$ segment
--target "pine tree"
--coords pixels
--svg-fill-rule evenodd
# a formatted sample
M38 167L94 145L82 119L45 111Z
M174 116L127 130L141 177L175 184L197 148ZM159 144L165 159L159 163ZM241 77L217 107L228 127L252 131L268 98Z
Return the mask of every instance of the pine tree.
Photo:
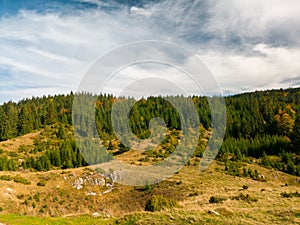
M61 123L59 126L59 128L57 133L57 137L60 139L63 139L65 134L64 131L64 129Z
M298 154L300 154L300 115L296 117L294 126L292 136L291 134L292 147L293 151Z
M291 160L289 160L287 165L286 172L293 175L295 174L295 166L293 161Z
M114 148L114 147L111 140L110 139L108 146L108 150L113 150Z

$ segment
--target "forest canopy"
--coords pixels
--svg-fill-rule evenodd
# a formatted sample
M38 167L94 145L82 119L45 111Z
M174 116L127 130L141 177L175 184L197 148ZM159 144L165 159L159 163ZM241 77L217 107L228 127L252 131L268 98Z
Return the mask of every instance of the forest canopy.
M300 159L300 88L290 89L259 91L225 97L227 112L227 121L225 138L217 160L243 160L247 157L260 158L263 164L294 175L300 175L299 163ZM43 156L28 159L23 163L24 167L39 170L48 170L53 167L68 168L83 166L87 164L80 154L72 135L65 135L66 127L72 128L72 108L74 93L66 95L45 96L22 100L16 103L10 101L0 106L0 142L39 130L51 125L57 125L57 138L61 140L59 145L55 148L37 143L37 148L42 148ZM133 107L130 112L129 124L132 131L136 136L142 139L148 138L150 134L149 123L153 117L159 117L163 120L170 131L181 130L180 116L174 107L161 97L149 97L138 101ZM117 101L126 101L126 98L117 98L112 95L101 94L96 96L95 114L96 128L99 136L108 143L108 148L113 148L112 141L116 139L112 126L111 117L112 104ZM211 117L209 105L206 96L190 96L198 112L201 129L211 130ZM0 170L16 170L17 166L8 157L0 155ZM85 128L90 126L84 118L80 118L80 126ZM199 147L194 154L200 157L204 149ZM117 147L125 151L130 150L121 145ZM268 156L278 156L278 160L273 160ZM110 154L103 156L106 160L110 160ZM95 163L101 162L101 157Z

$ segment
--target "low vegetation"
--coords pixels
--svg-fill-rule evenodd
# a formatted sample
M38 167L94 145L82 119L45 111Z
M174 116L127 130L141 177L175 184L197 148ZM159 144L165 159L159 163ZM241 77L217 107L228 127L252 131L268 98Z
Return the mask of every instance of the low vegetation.
M163 196L159 195L153 195L147 202L145 208L146 211L152 211L150 212L160 211L164 209L170 209L176 206L177 206L177 202L175 200L171 199L164 198Z
M10 181L12 180L17 183L25 184L26 185L30 185L31 183L31 182L24 178L19 175L14 176L6 175L1 175L0 178L0 180L6 181Z
M23 184L28 185L29 185L32 183L26 179L22 177L17 175L17 177L16 175L13 179L14 182Z
M37 186L46 186L46 181L42 180L43 181L39 181L37 184Z
M300 197L300 193L296 191L297 192L289 192L291 193L283 192L282 191L281 196L285 198L298 197Z
M210 204L215 203L221 203L227 199L223 197L221 197L211 196L209 200L209 203L212 203Z
M252 202L257 202L258 200L258 198L248 195L250 194L245 194L241 193L239 195L231 197L232 200L241 200L249 203Z

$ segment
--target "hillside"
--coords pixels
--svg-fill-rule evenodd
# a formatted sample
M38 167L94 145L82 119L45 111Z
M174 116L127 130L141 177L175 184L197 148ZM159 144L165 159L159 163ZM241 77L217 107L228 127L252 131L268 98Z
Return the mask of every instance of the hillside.
M206 97L190 96L196 107L201 125L199 138L192 141L198 144L193 155L184 168L170 178L158 184L135 187L120 185L114 177L123 176L114 170L104 171L98 168L96 164L116 158L131 165L140 166L152 165L163 160L173 153L180 140L182 134L180 118L175 109L161 97L152 97L138 101L130 112L129 124L132 131L138 138L145 139L150 138L149 121L155 117L160 117L165 121L167 129L165 137L155 136L143 143L144 147L138 143L128 148L115 136L110 119L112 105L117 101L127 101L131 99L117 98L110 95L97 95L95 116L97 132L108 151L105 155L95 154L93 164L89 165L81 153L74 138L74 129L72 125L72 108L73 94L26 99L17 103L9 102L0 106L0 223L17 224L24 224L27 219L32 224L169 224L171 220L173 224L229 224L296 224L300 222L300 89L287 89L255 92L226 97L227 121L225 138L221 149L215 161L203 172L199 172L199 164L209 139L214 131L211 126L209 105ZM90 127L82 117L81 127ZM45 222L40 222L36 217L43 217ZM147 151L138 151L142 147Z
M100 195L109 188L88 183L84 185L82 189L77 189L74 185L80 178L84 179L91 178L96 180L94 171L85 168L26 173L20 172L0 172L1 180L4 176L21 177L27 180L31 184L18 183L14 181L1 181L1 205L0 222L7 222L11 224L22 224L32 216L39 216L44 217L48 224L56 224L54 217L60 217L61 224L80 218L87 215L94 219L94 223L102 221L108 224L169 224L172 220L175 224L200 223L213 224L217 223L232 224L298 224L300 220L299 196L300 190L300 182L296 177L252 164L242 163L241 167L257 171L265 178L261 180L257 180L250 177L238 177L227 174L223 163L215 163L206 170L200 174L197 164L188 166L171 178L161 183L147 187L131 187L116 184L112 192ZM163 195L165 199L171 199L177 203L173 208L155 212L145 212L147 201L155 196ZM92 224L93 219L88 218L89 223L77 222L73 224ZM23 216L23 220L18 219L10 214L17 214ZM216 203L210 202L214 196ZM44 224L37 221L36 224Z

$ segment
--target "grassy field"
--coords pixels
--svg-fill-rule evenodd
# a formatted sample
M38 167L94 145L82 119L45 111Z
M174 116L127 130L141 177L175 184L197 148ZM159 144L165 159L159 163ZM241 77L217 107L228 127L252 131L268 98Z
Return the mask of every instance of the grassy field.
M0 188L1 198L0 205L2 212L0 212L0 222L10 224L171 224L254 224L300 224L300 197L283 197L280 193L293 193L300 192L300 187L295 177L250 164L244 166L256 168L265 176L265 182L242 177L235 177L224 173L224 165L215 163L201 174L196 166L187 166L171 178L150 188L132 187L117 185L114 190L106 195L86 196L87 190L99 193L99 187L85 187L78 191L71 186L72 181L87 171L81 168L67 171L52 171L45 173L26 173L14 172L0 174L19 175L31 181L31 185L26 185L12 181L0 181ZM154 195L161 195L166 198L176 200L179 204L171 209L167 209L157 212L144 212L146 201ZM47 180L46 186L40 187L36 185L38 181L43 178ZM209 203L212 196L223 200L218 203ZM92 213L99 212L98 218L93 218ZM244 199L239 197L249 195ZM9 193L8 189L15 191ZM40 197L35 197L38 192Z
M167 180L157 184L144 187L133 187L116 184L111 192L102 194L108 187L87 184L81 189L74 188L74 182L80 178L96 176L94 171L88 168L82 168L62 170L54 170L47 172L0 172L0 224L86 224L300 224L300 185L299 178L277 171L259 166L255 161L243 162L239 163L240 170L244 169L258 172L264 179L253 179L249 177L229 175L224 163L214 162L205 172L199 172L199 160L192 159L189 166L185 166L182 170ZM160 211L151 212L145 211L146 204L154 196L162 196L177 203L173 208L165 208ZM20 144L32 144L32 139L40 133L30 135L7 142L1 143L0 147L6 151L17 151ZM125 161L129 161L136 157L136 152L128 152L124 155Z
M30 224L31 225L46 225L44 224L53 225L102 225L111 224L111 221L102 219L100 218L93 218L86 216L77 217L65 218L55 218L47 217L43 218L30 216L23 216L11 214L7 214L9 215L1 215L0 218L0 225L2 221L2 223L18 225Z

